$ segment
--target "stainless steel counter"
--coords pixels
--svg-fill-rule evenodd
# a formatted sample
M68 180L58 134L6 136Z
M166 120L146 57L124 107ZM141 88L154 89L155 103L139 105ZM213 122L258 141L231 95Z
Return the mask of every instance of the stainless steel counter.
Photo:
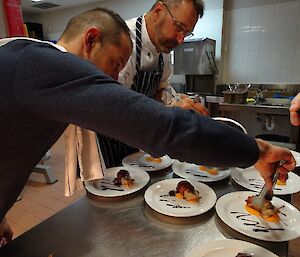
M195 246L204 241L232 238L246 240L262 246L272 251L281 257L287 257L288 243L273 243L256 240L242 235L225 225L217 216L214 209L203 215L191 218L174 218L159 214L148 207L144 201L144 189L130 196L112 199L99 198L94 196L84 197L19 237L10 244L0 250L0 256L11 257L47 257L51 254L55 257L141 257L185 257ZM207 184L214 189L218 197L232 191L241 189L235 183L228 179L223 181ZM150 184L163 179L170 178L174 175L169 172L151 178ZM290 200L289 195L285 200Z

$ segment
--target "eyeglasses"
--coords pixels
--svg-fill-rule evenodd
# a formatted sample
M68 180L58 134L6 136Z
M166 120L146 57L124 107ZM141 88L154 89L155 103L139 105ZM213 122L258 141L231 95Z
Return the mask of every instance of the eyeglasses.
M172 18L174 24L176 28L176 30L178 33L182 33L184 36L185 37L192 37L194 35L193 32L189 31L173 16L168 7L165 3L161 2L166 8L168 12Z

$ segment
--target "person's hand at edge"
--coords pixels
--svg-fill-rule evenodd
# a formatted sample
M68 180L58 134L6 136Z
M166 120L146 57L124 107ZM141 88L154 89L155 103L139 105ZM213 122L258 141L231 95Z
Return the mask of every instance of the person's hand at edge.
M284 183L288 177L288 172L294 170L296 162L293 156L290 151L286 148L275 146L265 141L260 139L256 139L257 144L259 148L260 154L258 161L254 165L256 169L260 172L260 174L264 179L269 189L271 189L272 185L272 175L276 172L276 168L280 173L279 180ZM285 163L277 169L278 165L281 160L285 160Z
M0 247L4 246L5 245L11 241L13 236L13 232L8 223L6 219L7 218L3 218L2 222L0 224Z
M299 92L291 102L291 105L289 109L290 113L290 120L291 124L295 126L299 126L300 124L300 115L299 117L300 109L300 94Z

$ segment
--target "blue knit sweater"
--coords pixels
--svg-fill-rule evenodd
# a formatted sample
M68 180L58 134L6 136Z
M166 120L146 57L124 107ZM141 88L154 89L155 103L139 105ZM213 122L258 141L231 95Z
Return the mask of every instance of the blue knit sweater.
M23 40L16 40L0 47L0 183L0 221L12 205L20 193L34 167L48 150L62 134L68 124L72 123L77 125L117 139L129 145L146 151L154 156L162 156L166 154L173 158L185 161L207 165L237 166L246 167L255 163L259 155L259 151L255 140L228 126L199 115L192 111L186 111L179 108L168 108L152 99L128 89L104 74L93 65L69 53L64 53L47 44Z

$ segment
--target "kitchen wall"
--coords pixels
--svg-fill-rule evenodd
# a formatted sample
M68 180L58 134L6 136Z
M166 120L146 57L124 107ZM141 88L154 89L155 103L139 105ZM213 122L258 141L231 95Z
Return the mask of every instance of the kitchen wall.
M216 56L219 72L216 83L224 83L245 82L271 84L269 83L295 83L300 84L300 16L297 12L300 8L300 0L207 0L205 14L203 18L197 23L194 33L196 38L203 38L207 37L216 39ZM91 4L73 8L28 17L25 14L23 20L42 23L44 27L44 34L47 39L57 40L61 34L67 22L72 16L85 10L101 6L107 7L117 12L125 19L137 16L148 10L155 1L125 0L107 0L102 1L97 4ZM183 76L173 76L172 82L184 83L185 81Z
M246 82L270 84L271 83L282 83L286 84L293 83L300 83L300 17L299 13L300 7L300 0L255 0L251 1L239 0L225 0L225 12L224 33L223 52L224 56L223 65L224 69L223 78L223 82Z
M7 36L6 23L6 17L4 11L3 1L0 1L0 38L3 38Z
M125 20L140 15L149 10L155 1L125 0L105 0L107 1L102 1L97 4L90 4L79 7L66 9L65 10L46 13L39 15L24 15L24 20L27 21L42 23L43 25L45 39L52 40L58 40L66 25L69 19L75 15L83 11L101 6L102 7L106 7L113 10L121 15ZM223 0L210 0L205 2L205 13L202 19L200 19L196 25L194 32L194 38L203 38L208 37L216 40L216 56L219 73L218 80L222 81L222 64L221 51L223 15ZM171 83L185 83L185 77L181 75L174 75L171 79Z
M75 15L89 9L92 9L98 7L105 7L111 9L120 14L121 17L125 20L142 14L151 8L154 1L127 0L125 0L108 0L104 1L100 1L99 3L93 4L83 5L79 7L70 8L58 11L45 13L38 15L25 15L24 18L25 21L37 22L43 24L44 33L45 39L58 40L66 25L69 19Z

